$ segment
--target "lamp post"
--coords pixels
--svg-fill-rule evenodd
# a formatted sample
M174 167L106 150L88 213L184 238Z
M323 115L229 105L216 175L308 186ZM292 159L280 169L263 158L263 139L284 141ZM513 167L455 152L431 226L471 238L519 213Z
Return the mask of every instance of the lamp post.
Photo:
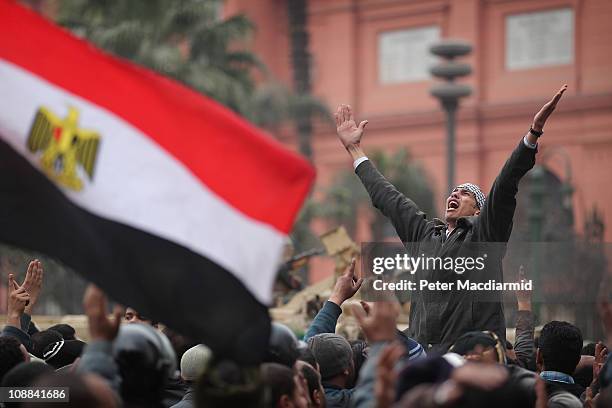
M447 137L447 175L448 191L451 192L455 185L455 129L456 113L459 99L470 95L472 90L469 85L454 83L455 78L466 76L471 73L471 68L469 64L454 61L455 58L469 54L472 48L470 44L461 40L446 39L439 42L430 47L431 53L444 59L444 61L435 65L430 69L430 73L434 76L445 80L445 82L434 85L430 90L431 95L439 99L442 107L446 113L447 119L446 123Z

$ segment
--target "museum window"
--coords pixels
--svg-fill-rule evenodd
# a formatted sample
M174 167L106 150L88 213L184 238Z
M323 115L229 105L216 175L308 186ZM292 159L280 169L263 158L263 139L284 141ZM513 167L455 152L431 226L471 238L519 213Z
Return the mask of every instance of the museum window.
M440 37L440 28L436 26L426 26L422 27L381 32L378 36L378 81L384 85L427 80L430 78L429 67L436 63L436 58L428 51L431 44L438 41Z
M570 7L557 9L508 15L505 20L505 66L507 70L517 70L559 65L573 64L574 56L574 12Z

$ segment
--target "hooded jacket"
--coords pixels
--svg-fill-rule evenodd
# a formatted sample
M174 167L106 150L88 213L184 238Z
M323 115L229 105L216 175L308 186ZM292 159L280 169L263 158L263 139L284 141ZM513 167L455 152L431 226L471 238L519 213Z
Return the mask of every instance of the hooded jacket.
M496 243L485 248L489 253L485 268L477 277L479 282L485 282L490 279L503 283L502 261L511 232L519 180L534 166L537 149L531 149L521 140L499 173L478 216L458 218L456 228L446 237L446 224L437 219L429 220L413 201L406 197L387 181L369 160L361 162L355 170L370 196L373 205L389 219L407 250L413 256L424 255L443 258L474 257L483 244ZM497 293L477 291L451 290L447 291L424 291L412 293L408 335L415 339L427 349L445 351L464 332L479 330L491 330L505 343L505 323L501 291ZM457 275L454 271L442 270L423 270L416 273L416 279L453 282L458 279L474 279L477 274Z

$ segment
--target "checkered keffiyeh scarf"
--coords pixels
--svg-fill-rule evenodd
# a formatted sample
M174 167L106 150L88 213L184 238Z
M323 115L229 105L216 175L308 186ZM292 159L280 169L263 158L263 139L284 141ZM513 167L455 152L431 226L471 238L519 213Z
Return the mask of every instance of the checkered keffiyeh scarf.
M485 201L485 196L477 185L470 183L464 183L455 187L458 189L460 188L465 189L473 193L475 198L478 209L482 209L484 205Z

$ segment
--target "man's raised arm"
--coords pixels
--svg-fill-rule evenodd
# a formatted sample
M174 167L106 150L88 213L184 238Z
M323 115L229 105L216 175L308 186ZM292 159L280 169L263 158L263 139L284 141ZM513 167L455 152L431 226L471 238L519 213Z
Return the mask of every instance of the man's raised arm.
M535 116L532 124L527 134L520 142L502 168L491 189L481 213L479 223L483 240L494 242L507 242L511 234L513 216L516 206L516 196L520 179L535 165L535 155L537 151L537 142L542 133L547 119L551 115L568 85L564 85L550 101L545 104Z
M403 242L415 242L421 239L427 227L425 216L419 209L415 203L407 198L390 183L384 177L367 158L360 145L364 130L368 122L364 120L357 126L350 105L340 105L335 114L338 137L353 160L355 171L361 180L371 198L373 205L383 213L391 222Z

